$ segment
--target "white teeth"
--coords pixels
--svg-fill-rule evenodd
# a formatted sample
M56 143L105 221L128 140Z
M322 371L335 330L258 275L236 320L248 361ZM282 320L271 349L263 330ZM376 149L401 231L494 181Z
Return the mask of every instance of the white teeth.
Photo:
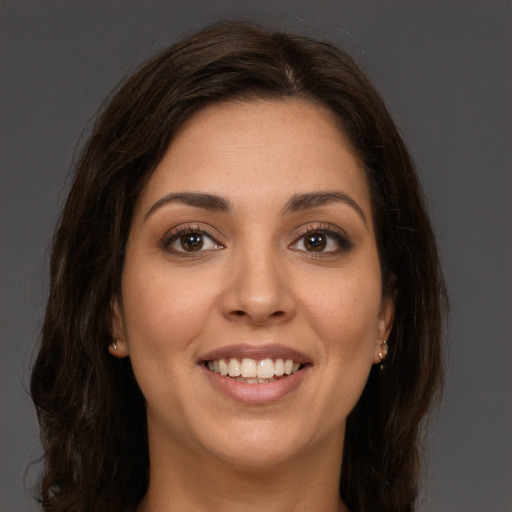
M220 374L224 376L228 375L228 363L227 365L224 359L220 359L219 362L219 366Z
M252 378L257 377L257 368L256 361L252 359L246 358L245 357L242 361L241 366L241 376L247 378Z
M229 364L228 368L228 372L230 377L237 377L241 375L240 366L238 359L234 358L231 358Z
M275 373L274 370L274 362L270 359L265 359L257 362L257 374L258 378L267 379L273 377Z
M249 358L243 358L241 362L236 358L220 359L206 362L208 369L223 376L228 376L234 378L239 381L249 383L264 383L273 382L275 377L279 377L296 373L300 367L300 363L295 362L291 359L278 359L274 360L267 358L260 360L256 360Z
M238 377L234 380L236 380L240 382L252 384L258 383L259 384L267 384L272 382L276 382L274 378L266 379L259 378L253 379L247 379L242 377Z

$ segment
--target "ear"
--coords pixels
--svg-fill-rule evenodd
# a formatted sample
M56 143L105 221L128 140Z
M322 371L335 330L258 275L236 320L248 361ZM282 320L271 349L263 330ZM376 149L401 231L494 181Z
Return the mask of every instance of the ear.
M385 356L387 349L387 345L384 344L388 339L392 329L394 317L394 299L391 295L387 294L382 299L377 321L377 336L375 342L375 346L373 362L375 364L381 363L383 358L379 355L379 353Z
M111 300L110 304L110 308L108 316L108 321L111 335L113 339L108 348L110 354L115 357L122 358L129 356L128 346L126 342L125 328L125 324L121 302L118 296L114 296Z

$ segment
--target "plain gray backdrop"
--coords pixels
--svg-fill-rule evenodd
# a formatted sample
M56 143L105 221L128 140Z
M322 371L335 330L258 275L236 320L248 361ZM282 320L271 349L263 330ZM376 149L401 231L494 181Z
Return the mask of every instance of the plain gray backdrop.
M0 511L24 512L38 509L29 496L37 466L24 477L28 462L39 454L38 426L26 388L44 308L49 241L57 214L64 197L63 186L77 140L105 96L128 71L185 32L225 17L245 18L319 37L325 37L349 51L370 75L385 98L418 164L437 232L451 300L451 326L447 342L447 380L445 397L429 438L428 473L422 496L421 512L512 512L512 148L512 8L509 1L413 1L354 0L164 1L0 0L0 277L1 281L0 354Z

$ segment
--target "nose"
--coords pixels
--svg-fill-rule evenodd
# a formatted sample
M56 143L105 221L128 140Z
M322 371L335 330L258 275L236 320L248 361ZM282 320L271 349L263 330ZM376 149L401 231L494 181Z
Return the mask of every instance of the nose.
M296 304L292 290L292 281L285 270L285 266L278 254L270 249L261 247L239 251L234 255L230 263L229 274L221 300L221 304L223 316L232 321L246 322L252 325L259 326L278 324L288 321L296 315Z

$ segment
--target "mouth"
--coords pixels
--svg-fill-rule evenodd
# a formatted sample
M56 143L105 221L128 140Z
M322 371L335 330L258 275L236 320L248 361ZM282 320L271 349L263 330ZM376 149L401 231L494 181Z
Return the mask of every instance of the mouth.
M222 347L204 354L199 358L198 363L211 384L224 395L243 403L254 405L276 403L290 396L294 396L309 372L313 365L313 361L303 353L292 348L277 344L241 344Z
M246 357L242 358L236 357L230 357L228 358L220 358L208 360L204 362L207 369L212 372L231 379L248 384L270 384L298 372L306 365L291 358L266 358L258 359Z

